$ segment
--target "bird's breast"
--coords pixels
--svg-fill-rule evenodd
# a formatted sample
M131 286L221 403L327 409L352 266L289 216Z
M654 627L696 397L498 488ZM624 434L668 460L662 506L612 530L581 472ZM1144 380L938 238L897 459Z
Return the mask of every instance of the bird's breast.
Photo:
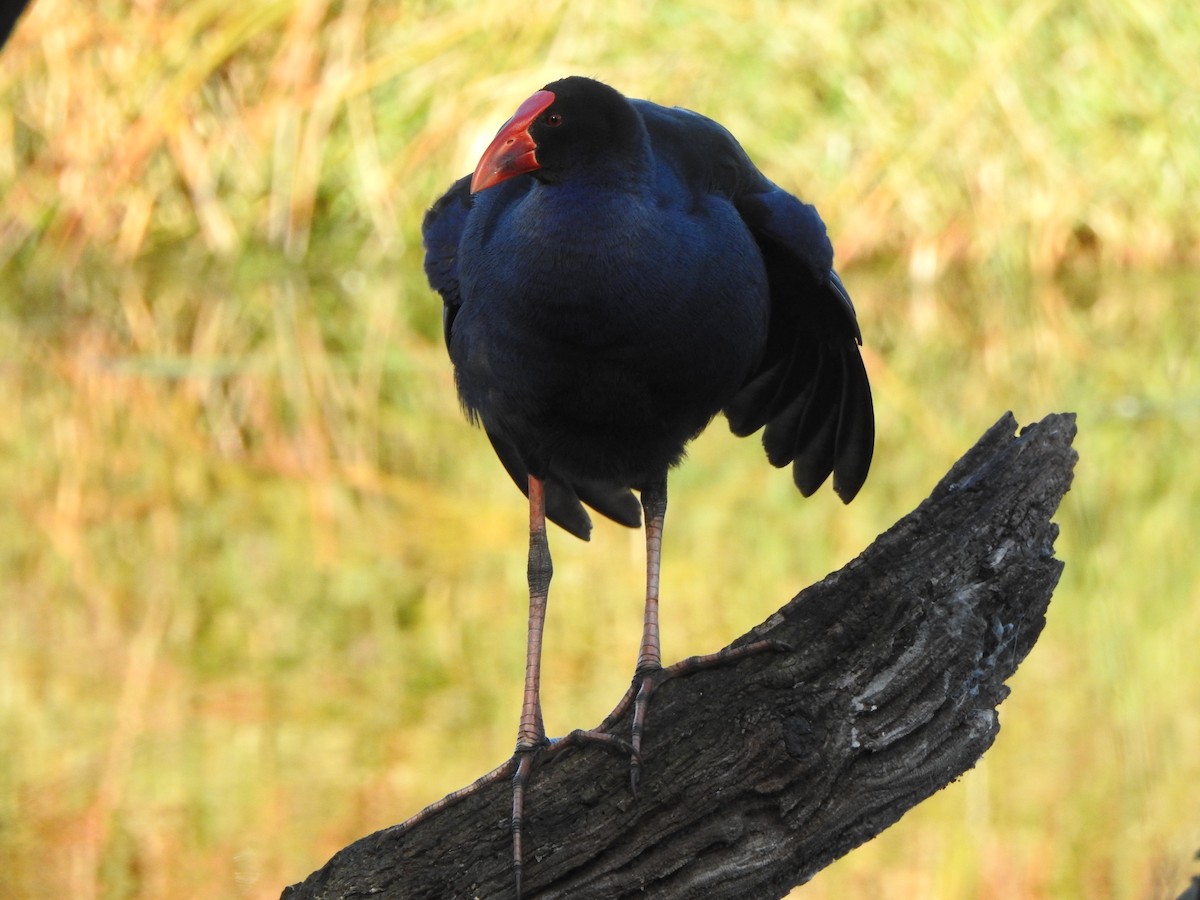
M717 198L685 204L613 191L570 191L560 187L527 190L479 207L465 229L460 255L465 302L487 307L488 319L502 319L552 339L580 345L637 347L665 344L685 350L687 342L711 343L733 326L737 338L746 342L754 331L765 331L769 295L761 255L750 233L730 204Z
M508 431L586 434L593 442L610 433L618 444L638 433L657 432L675 453L727 402L759 359L766 336L769 298L765 272L759 248L731 206L715 200L690 211L622 197L593 196L589 202L551 203L529 191L503 202L479 203L464 231L459 260L463 303L456 319L451 350L464 403L491 418L513 422Z

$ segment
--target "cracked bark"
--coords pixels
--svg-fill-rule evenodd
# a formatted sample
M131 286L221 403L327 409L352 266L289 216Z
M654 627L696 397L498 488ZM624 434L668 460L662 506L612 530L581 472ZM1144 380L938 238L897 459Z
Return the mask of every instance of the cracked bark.
M776 898L896 821L902 814L970 769L996 738L1007 681L1038 638L1063 564L1052 555L1057 528L1050 520L1072 480L1074 415L1052 415L1014 436L1017 422L1009 413L983 435L920 505L839 572L808 588L735 644L770 636L794 648L668 682L655 697L639 800L629 795L627 762L590 745L564 752L537 772L527 797L525 896L544 898ZM407 898L512 897L510 783L504 778L404 829L394 825L349 845L305 881L284 890L284 898L403 897ZM628 730L628 712L616 732Z

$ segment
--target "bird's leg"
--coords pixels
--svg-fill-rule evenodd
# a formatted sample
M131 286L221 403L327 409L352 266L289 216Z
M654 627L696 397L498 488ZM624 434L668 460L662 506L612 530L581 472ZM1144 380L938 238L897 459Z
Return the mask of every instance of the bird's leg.
M542 641L548 600L548 592L553 570L546 531L544 482L531 474L528 481L529 517L529 546L527 572L529 595L529 614L527 638L525 685L515 754L519 760L513 779L513 800L511 824L514 867L517 894L520 898L523 866L522 828L525 792L533 766L535 752L547 744L540 701L540 676Z
M528 751L547 743L543 722L540 701L540 675L542 640L548 601L548 592L553 570L546 530L544 486L542 480L531 475L529 479L529 546L527 572L529 595L529 613L527 639L525 684L517 744L517 751Z
M666 481L665 476L661 481L640 493L645 517L646 545L646 587L643 634L636 671L640 675L661 669L661 645L659 623L659 590L662 538L667 501Z
M666 476L641 490L641 500L644 512L646 540L646 590L644 610L643 633L634 679L636 683L640 679L634 703L631 743L634 751L631 759L630 780L632 793L637 794L641 763L640 750L650 697L656 686L656 674L662 670L659 619L659 589L662 537L667 501Z
M636 797L640 777L642 740L651 696L655 689L672 678L731 663L766 650L790 650L782 641L762 640L724 649L711 654L689 657L666 668L662 668L659 620L659 591L662 539L667 501L666 475L661 480L647 485L640 493L645 516L647 559L647 572L643 635L632 688L600 727L601 731L621 716L631 701L634 707L631 735L632 753L630 773L631 790Z

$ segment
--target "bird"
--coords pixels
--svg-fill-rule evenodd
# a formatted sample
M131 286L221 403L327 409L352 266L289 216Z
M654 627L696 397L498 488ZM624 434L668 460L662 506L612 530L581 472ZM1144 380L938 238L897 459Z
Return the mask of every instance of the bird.
M426 277L443 302L443 332L459 399L469 421L482 427L507 473L528 498L530 533L528 562L529 612L525 678L513 777L513 854L519 896L521 887L523 794L539 754L554 745L544 730L540 698L542 636L552 570L546 520L586 541L593 526L587 508L632 529L645 524L647 574L642 636L631 691L616 712L635 707L629 740L601 728L572 734L629 751L631 789L637 793L642 741L651 694L665 679L744 656L729 650L662 667L658 588L669 471L683 459L686 447L720 412L738 437L761 431L767 460L776 467L790 466L799 493L809 497L832 475L833 491L848 504L861 489L872 461L875 431L872 395L860 350L862 339L853 302L833 266L833 247L818 211L767 179L727 129L700 113L628 97L599 80L573 75L551 82L522 102L487 147L473 172L459 179L429 209L422 224Z

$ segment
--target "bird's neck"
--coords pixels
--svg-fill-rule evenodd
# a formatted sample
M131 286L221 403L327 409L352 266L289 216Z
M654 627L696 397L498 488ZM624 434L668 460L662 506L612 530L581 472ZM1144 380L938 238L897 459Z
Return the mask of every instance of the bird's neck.
M533 175L543 187L559 187L590 192L599 195L612 193L635 196L649 192L654 176L654 160L648 137L643 129L605 148L603 152L593 152L586 155L582 160L555 171L539 171Z

